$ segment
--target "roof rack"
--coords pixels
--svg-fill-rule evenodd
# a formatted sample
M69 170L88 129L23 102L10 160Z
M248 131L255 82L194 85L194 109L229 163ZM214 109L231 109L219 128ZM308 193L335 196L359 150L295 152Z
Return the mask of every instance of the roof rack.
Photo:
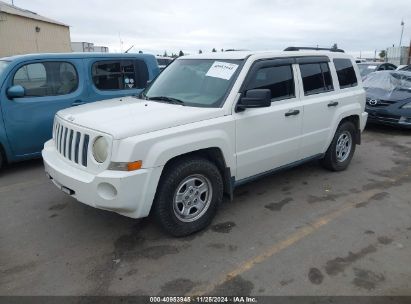
M326 51L337 52L344 53L344 50L337 48L327 48L309 47L295 47L291 46L293 47L288 47L283 51L291 51L308 50L319 50Z

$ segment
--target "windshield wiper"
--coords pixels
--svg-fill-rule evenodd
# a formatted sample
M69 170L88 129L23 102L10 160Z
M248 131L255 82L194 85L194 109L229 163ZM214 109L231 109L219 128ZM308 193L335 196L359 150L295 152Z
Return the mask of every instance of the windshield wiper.
M163 101L168 103L173 104L185 105L184 101L175 98L164 96L155 96L153 97L145 97L149 100L154 100Z

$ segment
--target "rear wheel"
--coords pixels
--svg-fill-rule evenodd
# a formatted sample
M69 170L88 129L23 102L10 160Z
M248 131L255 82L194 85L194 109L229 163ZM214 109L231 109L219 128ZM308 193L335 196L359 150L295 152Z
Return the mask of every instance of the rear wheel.
M153 212L160 226L168 233L175 236L185 236L203 229L209 225L215 215L223 197L223 182L222 177L217 167L211 162L205 159L197 157L191 158L183 158L170 165L162 177L159 184L155 199Z
M355 134L356 130L354 124L351 122L348 121L344 122L338 127L333 139L322 161L322 165L326 168L333 171L341 171L346 169L350 163L352 158L355 151L356 144L355 143Z

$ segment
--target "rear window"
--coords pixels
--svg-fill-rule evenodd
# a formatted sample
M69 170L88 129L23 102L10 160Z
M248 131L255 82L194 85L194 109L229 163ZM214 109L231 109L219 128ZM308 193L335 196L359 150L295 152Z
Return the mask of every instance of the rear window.
M304 92L306 96L309 95L322 93L332 91L333 87L332 80L329 68L328 63L322 62L324 63L318 63L300 64L300 68L301 74L303 81Z
M341 89L357 86L358 82L357 83L357 78L355 73L354 68L350 59L334 59L333 61L336 69L339 83Z
M138 60L109 60L105 61L99 61L94 63L92 67L92 77L95 87L101 90L118 90L141 89L146 87L148 79L148 72L145 62Z

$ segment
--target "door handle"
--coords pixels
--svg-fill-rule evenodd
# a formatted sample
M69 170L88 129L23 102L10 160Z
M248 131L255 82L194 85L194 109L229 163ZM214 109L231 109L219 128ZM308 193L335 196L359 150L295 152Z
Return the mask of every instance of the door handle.
M80 100L77 100L73 102L72 105L73 106L77 106L85 104L85 102Z
M338 106L339 103L337 101L333 102L328 103L327 107L328 106L329 107L333 107Z
M285 113L285 115L286 117L296 115L297 115L301 112L298 110L291 110Z

